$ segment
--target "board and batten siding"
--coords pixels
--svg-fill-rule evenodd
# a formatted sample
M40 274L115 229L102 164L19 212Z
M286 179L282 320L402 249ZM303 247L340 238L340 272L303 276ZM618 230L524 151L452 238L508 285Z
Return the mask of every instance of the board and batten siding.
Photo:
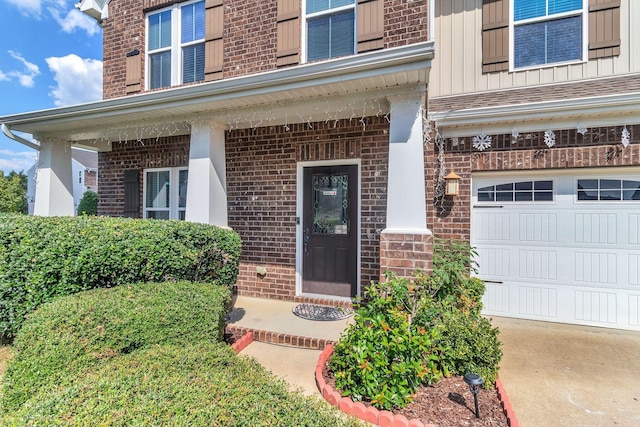
M582 80L599 77L609 77L640 72L640 52L637 48L640 43L640 27L634 24L640 17L640 1L632 0L620 0L619 16L620 38L619 55L596 58L591 48L588 61L569 65L549 66L521 71L511 72L498 57L504 54L504 49L489 48L485 40L484 53L491 49L496 56L495 64L487 66L486 59L483 74L483 31L492 31L487 35L496 37L501 27L500 22L483 22L483 0L435 0L435 29L436 55L432 63L430 80L437 83L430 86L430 97L466 94L491 90L498 90ZM591 3L612 0L590 0ZM508 45L505 50L508 56Z

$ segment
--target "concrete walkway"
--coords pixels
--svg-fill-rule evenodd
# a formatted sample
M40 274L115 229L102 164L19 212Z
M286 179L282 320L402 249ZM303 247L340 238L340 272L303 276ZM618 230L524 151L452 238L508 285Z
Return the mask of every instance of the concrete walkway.
M492 323L499 328L504 354L500 371L500 376L521 426L525 427L552 426L640 426L640 332L635 332L493 317ZM336 340L349 321L317 322L300 319L291 312L296 303L253 298L238 297L234 304L230 324L249 328L331 340ZM313 376L320 351L255 342L240 353L254 358L273 373L285 379L294 387L301 387L306 394L318 395Z

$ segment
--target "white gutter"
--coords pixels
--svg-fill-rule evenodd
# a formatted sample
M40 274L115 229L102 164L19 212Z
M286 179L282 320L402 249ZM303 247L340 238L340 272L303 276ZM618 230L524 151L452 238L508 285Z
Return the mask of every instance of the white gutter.
M28 147L36 150L40 150L40 144L37 142L30 141L12 132L9 127L8 128L3 122L1 125L1 129L5 136Z

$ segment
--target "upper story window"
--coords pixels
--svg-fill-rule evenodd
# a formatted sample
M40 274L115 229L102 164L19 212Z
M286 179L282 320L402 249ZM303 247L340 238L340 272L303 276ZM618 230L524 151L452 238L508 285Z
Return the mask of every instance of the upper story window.
M312 61L350 55L354 54L356 50L355 39L355 0L306 0L306 24L307 46L307 60Z
M521 68L583 60L584 55L586 38L586 10L582 0L513 0L513 50L514 68Z
M147 15L147 79L149 89L153 89L200 81L204 81L205 47L205 2L201 1L180 3Z
M144 218L161 219L175 219L184 220L185 218L188 177L188 169L184 168L146 169L144 173Z

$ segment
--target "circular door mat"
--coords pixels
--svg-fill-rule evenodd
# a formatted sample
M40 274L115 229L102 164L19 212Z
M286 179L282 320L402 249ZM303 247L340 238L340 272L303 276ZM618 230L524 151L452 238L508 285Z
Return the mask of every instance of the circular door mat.
M302 303L297 305L293 309L293 313L299 317L310 320L321 321L333 321L347 318L353 315L353 310L349 308L324 306L315 304Z

